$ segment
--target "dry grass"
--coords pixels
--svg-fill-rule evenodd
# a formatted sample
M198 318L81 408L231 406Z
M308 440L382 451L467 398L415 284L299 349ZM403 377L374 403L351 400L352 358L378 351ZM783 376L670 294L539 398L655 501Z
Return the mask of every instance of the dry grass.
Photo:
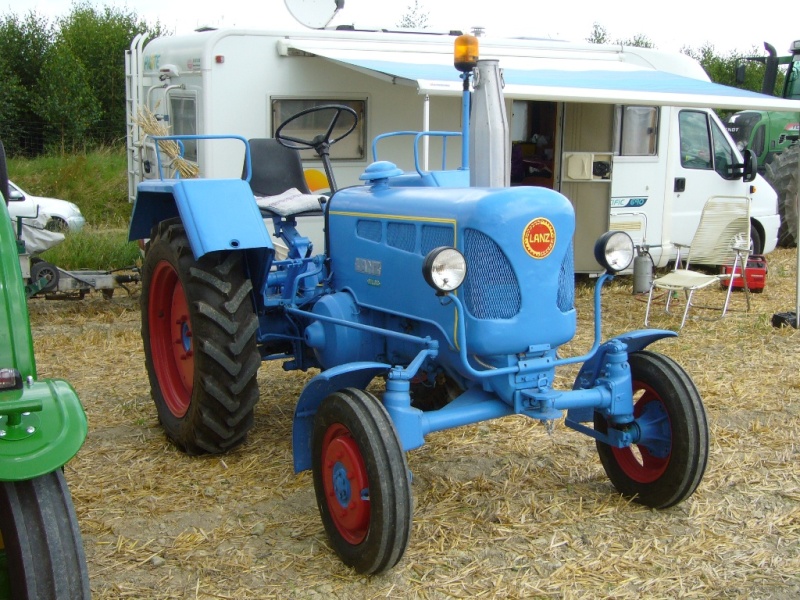
M264 365L259 375L261 396L250 441L230 455L194 458L181 454L166 441L156 421L143 363L137 299L120 296L108 301L94 295L79 302L30 301L40 376L65 378L75 386L87 410L91 429L85 446L66 469L84 537L95 599L398 598L792 598L800 596L800 332L770 326L771 314L795 309L795 250L772 253L767 289L754 297L750 314L735 312L721 321L691 319L677 339L660 341L653 347L675 358L690 371L705 401L711 428L711 454L706 476L694 497L662 513L626 502L615 494L598 461L592 441L558 424L552 437L537 423L519 416L433 434L424 447L409 454L415 500L412 540L403 560L390 573L373 577L358 576L343 566L327 546L308 473L293 475L290 433L294 403L308 375L282 372L279 365ZM605 336L642 327L645 304L630 294L630 278L620 278L604 293ZM566 353L581 354L591 345L591 289L583 282L577 292L581 332ZM680 318L658 315L651 326L676 327ZM706 301L721 301L721 291L706 291ZM569 386L571 374L565 371L559 381ZM736 294L734 308L743 306L741 294Z

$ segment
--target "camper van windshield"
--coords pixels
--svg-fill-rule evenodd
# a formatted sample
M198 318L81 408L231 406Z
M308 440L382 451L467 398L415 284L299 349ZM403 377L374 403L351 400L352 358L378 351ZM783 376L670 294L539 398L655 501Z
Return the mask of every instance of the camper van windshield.
M358 122L353 133L331 146L330 155L331 160L363 160L365 156L366 141L365 134L365 116L366 104L365 100L315 99L282 98L272 100L272 137L280 124L300 112L317 106L332 105L345 105L355 110L358 116ZM324 133L330 124L330 113L322 112L313 112L292 122L283 130L283 134L301 139L312 140L317 134ZM331 134L332 139L345 134L353 120L340 119L336 129ZM303 160L319 159L313 150L304 150L300 153Z

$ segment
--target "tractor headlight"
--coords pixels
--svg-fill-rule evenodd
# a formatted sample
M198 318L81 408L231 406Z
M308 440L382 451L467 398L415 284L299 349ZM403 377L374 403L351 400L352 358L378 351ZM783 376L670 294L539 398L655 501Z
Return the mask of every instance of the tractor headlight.
M616 273L624 270L630 266L634 256L634 244L632 239L627 233L619 231L611 231L603 234L598 240L595 245L595 257L598 263L609 272Z
M466 277L467 267L465 258L461 252L451 247L439 247L430 251L425 258L423 264L423 276L426 282L439 293L443 294L455 290L460 287Z

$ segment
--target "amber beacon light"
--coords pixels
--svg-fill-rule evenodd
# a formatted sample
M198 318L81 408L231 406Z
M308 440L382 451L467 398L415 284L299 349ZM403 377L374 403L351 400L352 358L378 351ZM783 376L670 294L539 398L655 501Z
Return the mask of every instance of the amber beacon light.
M479 54L479 42L476 36L468 34L463 34L456 38L454 44L454 64L455 68L463 73L471 72L475 67L477 63Z

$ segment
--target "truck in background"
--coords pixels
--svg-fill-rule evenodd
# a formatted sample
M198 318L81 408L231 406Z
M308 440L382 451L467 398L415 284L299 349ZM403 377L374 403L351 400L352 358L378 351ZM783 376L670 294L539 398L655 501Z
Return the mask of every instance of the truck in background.
M800 166L800 146L797 142L800 137L800 110L789 112L747 110L734 113L727 121L727 129L740 150L749 149L756 153L760 172L764 174L777 193L781 218L778 244L784 246L793 246L797 244L797 218L796 201L798 170ZM800 40L795 40L789 49L790 55L778 57L775 48L767 43L763 44L769 56L748 58L764 63L766 67L762 84L762 93L774 95L779 65L787 65L780 98L800 100ZM743 81L744 64L737 68L737 80Z
M779 223L775 193L749 166L710 107L797 110L798 103L712 84L698 63L686 56L639 48L568 43L549 40L481 38L481 57L498 60L503 72L506 109L510 116L512 177L514 184L545 186L568 196L577 215L575 238L575 272L595 273L601 270L592 253L592 241L611 228L628 232L637 244L648 244L656 266L664 266L675 254L674 243L690 243L703 206L711 196L752 198L752 236L755 252L767 253L775 248ZM350 30L270 31L224 29L153 39L135 38L126 57L128 117L129 188L132 202L138 182L157 176L153 146L136 122L141 110L149 110L176 134L237 134L249 139L274 137L276 127L289 115L313 106L333 103L351 106L360 115L358 130L331 150L339 184L351 186L374 158L367 141L385 132L412 129L427 131L460 131L462 82L451 66L452 35ZM185 157L198 162L202 178L240 176L244 157L240 146L185 140ZM441 155L444 138L423 138L420 165L409 164L406 141L391 138L380 141L379 156L406 170L428 172L428 157ZM323 179L319 160L307 152L303 158L311 189ZM451 169L463 164L461 145L450 141L442 169ZM313 121L297 124L297 135L314 128Z

